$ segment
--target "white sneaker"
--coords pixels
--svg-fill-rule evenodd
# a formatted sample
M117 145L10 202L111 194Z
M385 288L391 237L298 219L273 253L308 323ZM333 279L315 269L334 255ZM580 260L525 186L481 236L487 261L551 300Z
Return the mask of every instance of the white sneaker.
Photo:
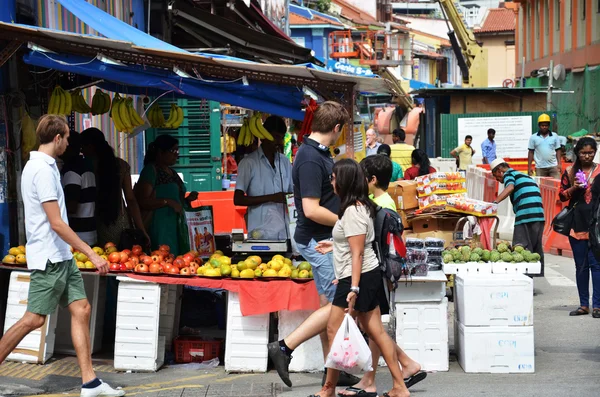
M111 388L108 384L100 380L101 384L94 388L82 388L81 391L80 397L86 397L107 396L114 397L125 396L126 392L120 388L115 389Z

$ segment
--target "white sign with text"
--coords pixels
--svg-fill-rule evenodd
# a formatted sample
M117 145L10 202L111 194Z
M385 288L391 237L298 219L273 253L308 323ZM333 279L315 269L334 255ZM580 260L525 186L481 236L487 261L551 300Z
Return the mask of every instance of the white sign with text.
M459 146L463 143L466 135L471 135L473 138L472 146L475 151L474 161L478 163L481 163L481 144L487 137L487 133L488 129L493 128L496 132L495 138L497 151L497 157L508 158L527 158L528 152L528 143L532 133L532 120L531 116L508 116L504 117L492 117L458 118L458 138Z

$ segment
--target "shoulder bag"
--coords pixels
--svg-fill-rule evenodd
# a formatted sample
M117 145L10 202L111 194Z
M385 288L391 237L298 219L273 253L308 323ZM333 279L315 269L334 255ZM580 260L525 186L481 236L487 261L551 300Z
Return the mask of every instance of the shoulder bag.
M574 212L577 202L571 206L568 206L562 209L555 217L552 222L552 227L555 232L565 236L569 236L573 226L575 212Z

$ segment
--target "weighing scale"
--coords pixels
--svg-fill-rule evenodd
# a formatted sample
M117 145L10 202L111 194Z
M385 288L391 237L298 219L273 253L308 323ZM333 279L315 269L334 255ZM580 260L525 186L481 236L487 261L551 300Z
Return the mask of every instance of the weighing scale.
M258 255L263 254L268 254L285 253L290 252L290 245L289 240L263 240L245 239L244 233L242 229L232 229L232 253L253 253Z

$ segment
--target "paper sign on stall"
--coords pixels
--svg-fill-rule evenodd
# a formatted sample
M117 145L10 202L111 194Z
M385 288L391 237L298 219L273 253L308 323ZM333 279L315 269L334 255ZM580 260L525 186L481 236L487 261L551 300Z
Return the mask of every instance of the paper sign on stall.
M528 152L528 143L532 133L532 116L501 116L497 117L488 117L458 118L458 140L459 146L463 144L466 135L471 135L473 139L471 146L475 151L474 159L481 160L482 156L481 149L481 144L487 137L487 131L491 128L496 131L495 137L497 157L506 158L527 158Z
M201 257L209 257L214 253L215 249L214 227L213 216L213 210L212 206L202 206L194 209L194 211L186 211L186 217L190 242L190 248L198 252Z

